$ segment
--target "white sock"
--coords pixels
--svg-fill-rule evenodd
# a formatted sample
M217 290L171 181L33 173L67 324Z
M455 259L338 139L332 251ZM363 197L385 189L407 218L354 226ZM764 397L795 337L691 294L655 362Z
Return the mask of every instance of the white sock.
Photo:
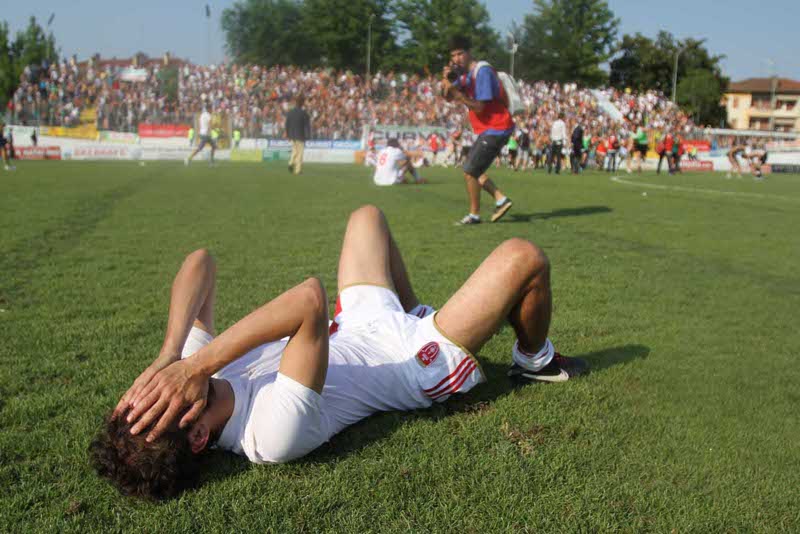
M469 213L469 217L472 219L476 220L480 220L480 215L471 213Z
M540 351L535 354L530 354L522 351L519 347L518 341L513 345L512 356L514 363L527 370L534 372L539 371L550 363L555 353L554 347L552 343L548 338Z
M502 198L496 201L496 206L499 206L503 204L507 199L506 195L505 197L504 195Z
M434 312L435 310L430 306L422 304L418 304L418 305L409 311L408 314L413 315L425 317Z

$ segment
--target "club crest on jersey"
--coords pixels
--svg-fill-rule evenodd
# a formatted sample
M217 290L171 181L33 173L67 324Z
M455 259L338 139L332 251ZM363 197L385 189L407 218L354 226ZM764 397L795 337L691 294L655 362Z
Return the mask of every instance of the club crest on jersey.
M418 363L424 367L428 366L435 361L440 351L439 343L435 342L429 342L420 349L416 355Z

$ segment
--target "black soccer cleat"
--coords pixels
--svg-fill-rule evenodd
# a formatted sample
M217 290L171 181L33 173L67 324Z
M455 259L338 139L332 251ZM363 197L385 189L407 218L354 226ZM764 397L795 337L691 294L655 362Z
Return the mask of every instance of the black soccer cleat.
M528 370L514 363L507 374L510 378L533 382L563 382L588 373L589 371L589 366L587 361L580 358L562 356L558 353L555 353L554 357L547 366L536 372Z

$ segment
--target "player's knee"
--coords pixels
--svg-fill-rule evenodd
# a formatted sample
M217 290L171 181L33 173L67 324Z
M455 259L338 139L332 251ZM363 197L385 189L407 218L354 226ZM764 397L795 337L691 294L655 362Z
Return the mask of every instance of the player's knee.
M543 250L531 241L520 238L513 238L504 242L503 246L509 258L509 264L517 266L523 266L535 272L543 271L549 271L550 265L549 260Z
M383 212L377 207L368 203L367 205L362 206L351 213L349 221L352 224L370 223L384 218Z
M207 267L214 271L216 270L216 263L214 258L210 251L204 247L196 250L188 255L185 261L190 263Z
M303 297L305 306L309 313L315 317L323 317L327 319L328 314L327 307L327 294L322 282L319 278L313 277L306 280L303 284Z

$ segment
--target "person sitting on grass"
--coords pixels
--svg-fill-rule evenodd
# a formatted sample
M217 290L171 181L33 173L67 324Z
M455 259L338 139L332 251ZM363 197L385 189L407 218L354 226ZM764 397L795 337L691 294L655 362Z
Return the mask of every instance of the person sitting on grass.
M411 161L409 154L400 146L399 142L396 138L392 138L387 141L387 146L380 151L377 156L373 180L376 185L383 186L410 183L423 184L425 180L421 178ZM406 177L406 173L410 174L413 181L407 181Z
M439 311L420 303L413 290L404 263L383 213L373 206L363 206L350 215L338 266L338 295L333 322L329 323L326 292L320 281L312 277L271 300L215 337L215 263L208 251L201 249L187 256L173 283L165 339L156 360L133 382L88 448L95 469L125 494L153 499L168 498L195 484L207 450L213 446L245 456L255 463L284 463L308 454L345 428L378 411L422 409L469 390L486 379L475 355L507 319L516 333L509 376L525 381L562 382L588 372L586 361L559 356L548 337L552 308L549 261L542 250L526 239L509 239L496 248Z

